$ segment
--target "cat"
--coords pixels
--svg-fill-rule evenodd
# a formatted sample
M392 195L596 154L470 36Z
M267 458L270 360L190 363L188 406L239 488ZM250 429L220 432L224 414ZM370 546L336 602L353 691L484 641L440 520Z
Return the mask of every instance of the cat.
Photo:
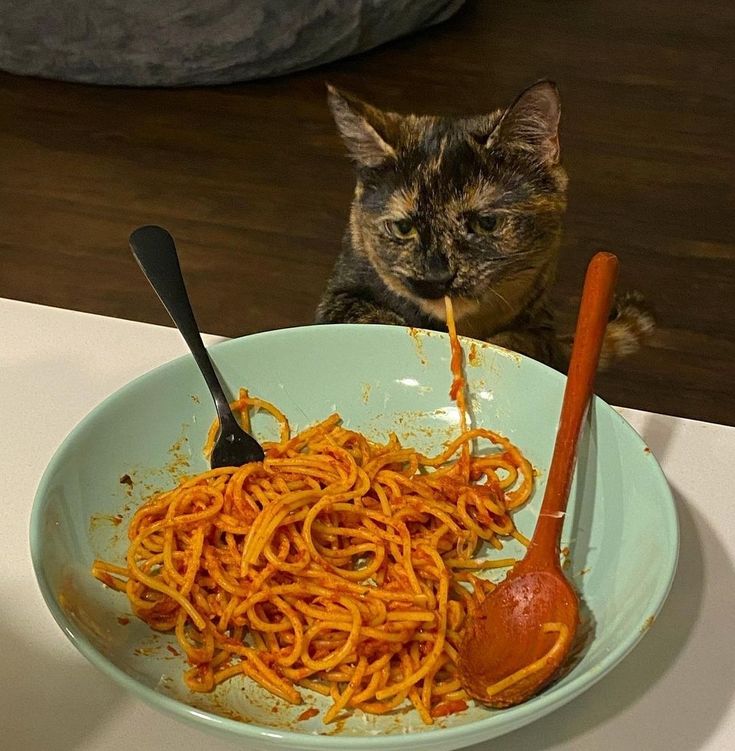
M561 108L556 84L543 79L524 90L508 108L487 115L463 117L415 116L383 111L329 85L327 101L356 168L356 186L343 248L316 312L316 323L375 323L404 325L446 331L444 295L452 297L458 333L518 351L562 371L568 366L571 337L557 335L550 296L556 273L568 178L560 162L559 127ZM630 293L618 299L605 334L601 365L636 351L653 330L654 322L641 297Z

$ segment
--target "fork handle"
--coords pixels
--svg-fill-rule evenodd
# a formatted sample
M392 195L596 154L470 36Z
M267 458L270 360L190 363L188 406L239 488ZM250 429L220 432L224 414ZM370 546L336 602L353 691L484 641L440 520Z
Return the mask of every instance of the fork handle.
M139 228L132 232L129 238L129 243L134 257L186 342L200 369L214 400L220 423L224 429L233 418L228 401L200 335L198 326L191 306L183 278L174 241L170 233L160 226L148 225Z

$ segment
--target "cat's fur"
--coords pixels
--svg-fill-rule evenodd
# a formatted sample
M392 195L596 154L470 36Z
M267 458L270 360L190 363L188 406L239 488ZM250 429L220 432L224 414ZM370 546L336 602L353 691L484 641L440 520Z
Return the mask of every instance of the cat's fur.
M339 129L356 166L357 182L344 246L317 311L316 322L387 323L446 330L443 294L451 295L459 333L493 342L565 370L570 339L557 336L550 296L556 270L568 179L559 159L560 100L555 84L545 80L526 89L509 108L484 116L457 118L403 115L382 111L329 86L329 103ZM619 303L607 329L602 362L635 351L654 325L637 296L629 296Z

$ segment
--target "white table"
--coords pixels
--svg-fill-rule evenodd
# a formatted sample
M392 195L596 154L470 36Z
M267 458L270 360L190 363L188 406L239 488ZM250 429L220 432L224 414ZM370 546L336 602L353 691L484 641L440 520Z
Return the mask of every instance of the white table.
M173 329L0 299L0 509L0 544L4 573L0 580L0 749L17 751L149 751L226 751L237 747L205 735L161 714L124 692L84 660L61 633L44 606L33 575L28 546L29 514L37 483L54 450L69 431L96 403L133 377L185 352L185 344ZM622 414L640 432L662 464L677 499L681 529L681 558L671 595L651 632L619 667L587 693L549 717L512 734L475 748L509 751L610 751L614 750L721 751L735 749L735 518L734 507L735 428L622 409Z

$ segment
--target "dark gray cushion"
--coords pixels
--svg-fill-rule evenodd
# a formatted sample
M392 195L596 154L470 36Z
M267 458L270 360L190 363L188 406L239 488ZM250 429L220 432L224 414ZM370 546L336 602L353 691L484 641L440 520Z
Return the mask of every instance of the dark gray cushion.
M10 72L91 83L149 86L154 85L222 84L276 75L307 68L365 50L418 29L447 19L465 0L0 0L0 68Z

